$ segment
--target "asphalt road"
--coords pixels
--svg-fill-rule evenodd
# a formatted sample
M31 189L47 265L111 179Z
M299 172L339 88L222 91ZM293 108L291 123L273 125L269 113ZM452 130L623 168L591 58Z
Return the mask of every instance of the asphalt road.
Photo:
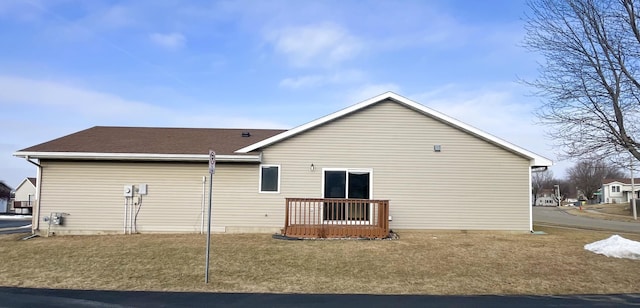
M640 306L640 294L600 295L544 296L502 296L498 295L478 296L395 295L314 294L212 293L117 291L75 290L17 288L0 287L0 307L164 307L332 307L366 307L370 308L383 307L516 307L520 308L557 306L564 307L611 307Z
M585 229L608 230L619 232L634 233L640 233L640 220L637 222L631 222L613 221L580 216L576 216L566 213L566 207L533 207L533 216L534 224L546 224L580 228Z
M31 232L31 228L20 228L22 227L30 225L32 221L30 217L26 218L18 216L8 216L2 215L0 218L0 234L26 233Z

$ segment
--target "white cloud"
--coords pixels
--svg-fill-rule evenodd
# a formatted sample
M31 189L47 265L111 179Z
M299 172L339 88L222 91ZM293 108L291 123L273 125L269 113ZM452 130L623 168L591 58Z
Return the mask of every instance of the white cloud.
M119 28L129 26L135 24L135 19L132 13L129 8L119 5L109 7L105 10L100 12L95 16L91 19L95 19L98 23L100 25L111 28Z
M4 180L11 184L16 184L26 176L35 176L35 169L23 160L13 157L12 153L21 149L96 125L168 127L253 128L288 128L288 125L264 119L246 117L225 111L218 105L208 104L190 108L182 102L164 107L141 101L132 100L116 95L61 82L24 78L4 75L0 76L0 109L13 115L0 122L0 131L11 132L11 137L0 144L0 180Z
M293 89L304 88L318 87L330 84L341 84L357 82L363 80L364 76L363 72L356 70L345 70L343 71L339 71L332 74L324 74L300 76L301 77L285 78L279 82L280 87Z
M0 92L0 105L15 104L24 104L55 108L63 108L71 113L78 113L89 116L104 117L126 115L132 112L141 112L153 107L149 105L141 102L127 100L113 94L98 92L56 82L45 80L40 80L0 75L0 88L6 89Z
M29 1L19 0L4 0L0 2L0 16L5 16L10 18L14 18L18 20L25 21L35 21L40 19L44 11L43 9L44 5L38 0Z
M181 48L185 45L186 41L186 37L180 33L175 32L171 33L164 34L160 33L153 33L149 35L152 42L165 48L170 49L177 49Z
M352 35L345 29L338 25L331 23L324 23L314 25L295 27L289 27L270 32L267 36L267 40L273 43L275 50L287 56L290 63L297 67L324 66L331 66L342 62L352 58L362 51L363 48L361 40Z
M468 90L452 84L435 89L431 91L410 96L415 100L433 109L523 148L553 160L555 156L541 126L535 124L535 117L533 113L536 104L528 100L523 93L527 92L519 85L512 83L493 84L480 90ZM565 164L561 164L554 172L561 176L564 172Z
M167 126L188 127L228 127L273 128L286 127L286 125L272 121L225 114L219 106L209 104L199 105L195 101L188 102L193 106L199 107L187 108L181 103L171 103L165 107L152 104L146 102L127 99L117 95L57 82L0 75L0 88L4 89L0 94L0 106L8 108L18 107L31 109L33 118L40 119L41 125L55 127L60 123L73 123L79 129L95 125Z

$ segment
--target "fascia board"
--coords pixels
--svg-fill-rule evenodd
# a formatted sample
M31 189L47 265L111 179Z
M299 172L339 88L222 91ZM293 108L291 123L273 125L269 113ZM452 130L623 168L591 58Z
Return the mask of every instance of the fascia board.
M91 160L126 160L149 161L181 161L204 162L209 160L209 154L157 154L135 153L99 153L77 152L15 152L13 155L17 157L27 158L48 159L68 159ZM261 162L262 158L260 154L255 155L216 155L216 161L223 162Z
M274 143L300 133L328 122L361 109L385 99L390 97L393 92L388 92L372 98L330 114L294 128L261 141L235 151L237 153L246 153Z
M25 184L25 182L29 182L27 178L26 178L13 190L17 191L19 190L21 186Z
M524 149L497 137L425 106L392 92L387 92L382 94L328 115L302 125L282 133L243 148L236 151L236 153L247 153L272 144L308 130L338 118L369 106L386 99L391 99L408 107L472 134L480 138L495 144L513 152L517 153L530 159L530 166L549 166L554 165L552 161L546 158Z

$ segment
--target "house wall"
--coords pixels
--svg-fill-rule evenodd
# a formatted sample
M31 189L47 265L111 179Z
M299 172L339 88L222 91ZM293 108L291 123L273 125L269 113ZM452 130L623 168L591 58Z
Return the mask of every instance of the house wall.
M263 149L263 164L281 164L281 192L277 194L263 194L259 207L274 208L280 205L285 197L322 197L322 168L371 168L373 180L373 199L390 199L391 228L406 229L480 229L503 230L529 230L530 204L529 161L524 158L401 105L390 102L382 102ZM441 145L441 152L434 152L434 145ZM315 166L315 171L310 170L311 163Z
M259 193L259 164L217 163L213 186L213 232L275 232L284 226L284 202L286 197L322 197L322 168L366 168L372 170L374 199L390 199L391 229L444 229L529 230L530 205L529 160L398 104L384 101L263 149L263 163L281 165L280 193ZM143 196L137 225L140 232L200 232L202 224L203 177L209 177L207 163L69 161L42 161L39 210L34 218L40 220L40 230L46 232L48 225L41 220L53 212L69 213L63 226L52 226L51 231L58 233L123 233L124 205L123 186L127 184L148 184L148 195ZM443 151L435 153L433 145L441 145ZM309 170L312 163L316 170Z
M42 169L42 184L40 196L40 230L46 232L49 225L41 220L56 212L68 213L62 226L51 225L51 231L58 233L122 233L124 225L124 210L125 198L123 194L124 185L148 184L148 194L142 197L142 205L137 220L138 232L200 232L202 226L203 178L207 181L204 186L205 208L208 204L209 173L207 163L178 163L71 161L41 161ZM254 231L277 231L283 223L282 203L278 208L262 210L248 205L256 203L258 195L258 164L232 164L218 163L213 185L213 232ZM248 227L241 230L237 226Z
M536 206L556 206L559 204L558 203L554 197L550 196L541 196L537 198L536 202Z
M29 195L31 195L31 200L35 200L35 196L36 188L29 181L25 181L22 185L17 188L15 192L15 201L29 201Z
M623 195L624 191L625 185L624 183L616 182L612 182L614 183L604 184L602 190L604 195L603 196L603 202L606 203L619 203L627 201L628 198ZM613 192L612 190L612 186L616 186L620 187L620 191L618 192Z

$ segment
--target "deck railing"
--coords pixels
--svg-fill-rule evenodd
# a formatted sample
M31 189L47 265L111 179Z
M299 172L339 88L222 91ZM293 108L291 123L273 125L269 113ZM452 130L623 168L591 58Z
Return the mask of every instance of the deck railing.
M351 199L325 199L303 198L286 198L285 226L283 232L285 236L308 238L337 238L346 237L369 238L386 238L389 234L389 200Z
M32 208L33 206L33 202L31 201L13 201L13 207L16 208Z

